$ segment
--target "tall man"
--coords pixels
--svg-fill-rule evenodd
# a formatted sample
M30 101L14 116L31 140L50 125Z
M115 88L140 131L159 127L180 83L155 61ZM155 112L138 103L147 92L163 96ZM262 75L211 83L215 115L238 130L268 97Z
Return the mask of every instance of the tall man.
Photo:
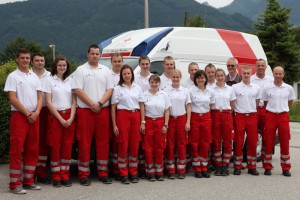
M229 73L228 74L227 76L226 74L225 80L226 84L230 86L231 86L240 82L241 82L242 78L240 74L238 74L237 70L238 64L238 60L236 58L232 57L230 57L227 61L227 69Z
M91 144L94 136L95 141L97 160L97 167L99 180L106 184L110 184L111 180L108 176L108 167L107 169L109 154L109 144L111 124L110 117L109 100L113 91L113 85L111 71L105 66L99 64L100 54L100 48L94 44L89 47L87 53L88 62L78 67L74 73L72 87L76 91L78 108L77 111L77 118L78 122L76 139L78 140L78 166L80 185L89 186L90 184L89 176L90 172L89 165Z
M140 86L142 88L143 92L150 89L149 80L149 79L152 74L150 71L150 66L151 66L150 62L150 58L147 56L141 56L139 59L139 65L141 70L140 73L136 74L134 82Z
M278 130L278 133L280 145L281 161L282 175L287 177L291 176L290 170L291 166L289 150L289 141L291 137L290 132L289 119L289 115L288 113L292 105L295 98L295 94L293 88L289 85L283 82L283 79L285 75L284 70L282 67L279 66L274 68L273 72L274 78L274 84L269 85L264 89L263 94L263 99L266 105L266 116L265 131L263 136L265 143L265 156L263 162L263 166L265 170L264 175L271 175L272 163L272 156L276 135L276 130Z
M48 110L46 106L45 95L46 94L42 93L43 97L42 106L42 108L40 112L40 126L39 147L39 154L38 161L35 173L37 177L37 181L41 183L49 184L51 183L51 179L47 177L47 171L46 167L48 156L48 145L52 145L51 144L47 144L47 120ZM50 72L45 69L45 58L43 54L39 53L34 53L31 60L32 70L39 78L41 83L41 85L43 85L46 79L50 76Z
M236 96L235 109L235 122L236 120L235 129L235 139L234 137L235 144L234 153L235 157L234 166L234 175L239 175L241 174L243 154L243 150L242 150L244 142L245 132L247 133L247 156L248 174L255 175L259 175L256 169L256 146L258 138L257 129L257 107L261 98L261 92L260 87L250 82L250 78L252 73L252 68L249 66L242 66L242 82L239 83L232 86L234 90Z
M188 73L190 74L190 78L188 80L187 79L185 83L183 83L183 86L189 89L190 89L190 88L195 86L194 80L194 76L195 74L199 69L199 67L197 63L195 62L191 62L188 67Z
M10 156L9 160L10 176L10 182L9 186L12 193L19 194L26 194L26 189L33 190L39 190L42 188L34 184L34 173L38 160L39 138L39 115L42 105L42 89L40 81L36 74L29 70L30 58L30 51L26 49L18 49L17 58L18 69L9 74L6 81L4 91L8 92L9 101L12 107L12 113L10 121ZM21 162L22 155L23 151L23 182L22 179L22 160Z
M212 87L216 86L216 82L215 77L216 69L214 65L210 63L205 67L205 72L207 76L207 87L210 88L214 88Z
M160 85L160 89L164 89L172 84L171 75L172 70L175 68L175 62L173 58L174 57L168 56L166 56L163 61L163 66L164 72L160 77L161 82Z

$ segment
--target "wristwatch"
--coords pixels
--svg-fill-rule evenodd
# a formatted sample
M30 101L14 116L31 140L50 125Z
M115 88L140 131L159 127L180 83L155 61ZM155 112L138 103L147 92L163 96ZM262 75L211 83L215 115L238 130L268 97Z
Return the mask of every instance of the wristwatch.
M101 108L103 107L103 103L102 103L99 101L98 103Z
M141 124L146 124L146 121L141 121Z
M168 129L168 125L164 124L166 125L163 125L164 127Z

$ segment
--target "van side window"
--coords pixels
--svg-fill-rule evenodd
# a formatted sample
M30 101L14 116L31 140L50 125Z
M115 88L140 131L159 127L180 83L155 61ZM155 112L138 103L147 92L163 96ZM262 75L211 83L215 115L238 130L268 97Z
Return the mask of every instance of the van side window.
M164 62L160 61L155 61L151 63L150 72L153 74L161 75L164 71L162 64Z

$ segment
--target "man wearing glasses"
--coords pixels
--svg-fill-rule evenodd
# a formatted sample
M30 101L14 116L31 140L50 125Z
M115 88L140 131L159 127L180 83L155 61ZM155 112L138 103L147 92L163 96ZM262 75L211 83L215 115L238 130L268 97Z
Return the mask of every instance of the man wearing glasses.
M227 85L231 86L240 82L241 82L242 78L240 74L238 74L237 69L238 64L238 60L236 58L232 57L230 57L227 61L227 69L229 73L230 74L226 75L225 81Z

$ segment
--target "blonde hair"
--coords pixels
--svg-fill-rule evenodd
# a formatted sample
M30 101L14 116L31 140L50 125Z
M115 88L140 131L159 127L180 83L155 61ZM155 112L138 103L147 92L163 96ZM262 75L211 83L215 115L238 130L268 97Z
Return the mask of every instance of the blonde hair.
M171 72L171 76L173 76L175 74L179 74L181 78L182 76L182 74L180 70L178 69L173 69Z

